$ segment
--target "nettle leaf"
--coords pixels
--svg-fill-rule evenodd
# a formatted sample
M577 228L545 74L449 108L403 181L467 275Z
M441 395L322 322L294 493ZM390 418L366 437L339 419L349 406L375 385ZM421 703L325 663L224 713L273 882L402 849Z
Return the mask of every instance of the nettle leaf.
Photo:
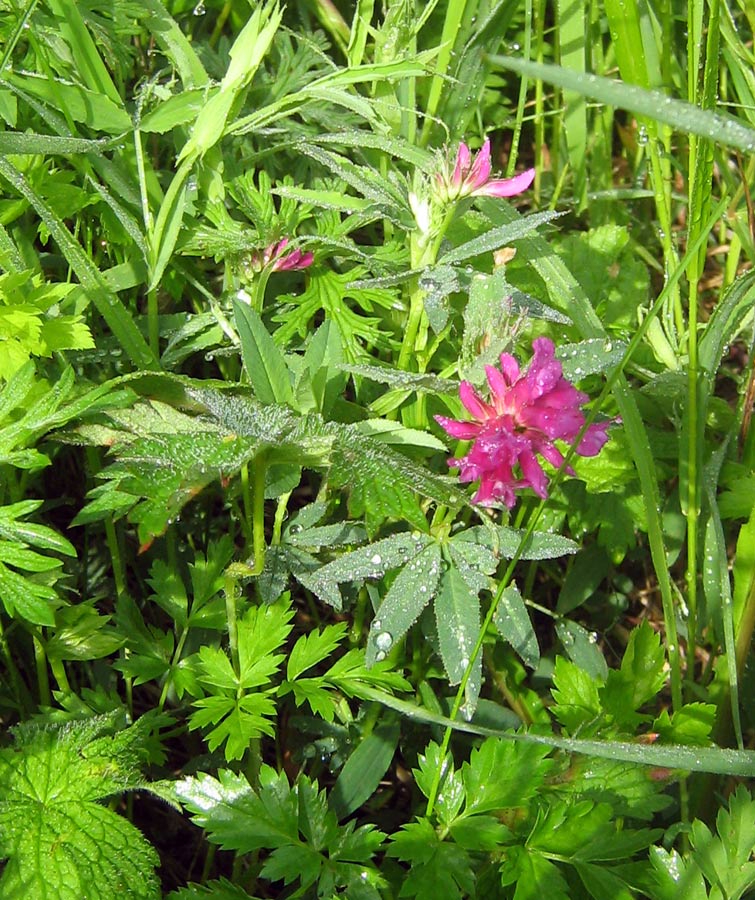
M109 896L119 894L147 900L160 896L154 869L158 862L157 854L134 825L99 802L110 796L142 785L139 768L148 729L140 723L118 733L115 716L101 716L59 727L17 729L14 746L0 750L0 855L8 858L0 879L0 893L5 897L54 897L58 900L78 900L86 896Z
M367 665L384 660L394 646L406 633L435 595L440 575L441 552L439 543L432 542L401 569L385 595L371 625L366 654Z
M325 791L318 791L318 784L301 775L292 787L285 772L278 773L270 766L262 765L259 776L259 789L253 789L244 776L221 769L217 779L205 774L185 779L177 784L177 796L192 815L192 821L207 832L208 839L222 848L247 853L263 849L270 851L260 875L269 881L300 882L302 891L316 882L333 884L333 893L338 893L366 870L377 875L371 860L382 844L384 835L370 824L356 828L354 821L340 827L334 812L328 808Z

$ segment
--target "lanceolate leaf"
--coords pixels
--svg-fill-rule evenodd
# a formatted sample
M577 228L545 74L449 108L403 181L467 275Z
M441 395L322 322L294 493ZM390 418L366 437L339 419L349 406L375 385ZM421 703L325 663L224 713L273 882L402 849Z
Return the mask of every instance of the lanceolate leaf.
M531 668L536 668L540 659L540 653L537 639L526 606L516 585L512 583L503 592L494 616L494 621L500 635L511 645L521 658L523 662Z
M275 403L293 406L293 393L288 370L283 355L265 328L259 315L247 304L234 300L235 317L241 343L242 357L255 395L262 403L269 404Z
M439 579L441 559L439 543L433 542L400 571L384 598L371 625L366 655L367 665L383 660L396 644L406 633L435 595Z

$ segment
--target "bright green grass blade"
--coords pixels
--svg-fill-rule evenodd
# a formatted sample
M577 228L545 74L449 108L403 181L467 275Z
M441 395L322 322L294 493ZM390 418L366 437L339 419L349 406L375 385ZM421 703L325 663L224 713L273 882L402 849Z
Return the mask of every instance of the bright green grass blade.
M129 313L117 297L107 287L99 271L48 204L34 191L25 178L7 159L0 157L0 175L22 195L36 211L57 243L66 260L76 275L87 294L135 366L139 368L158 369L159 365Z
M16 246L4 225L0 224L0 266L6 271L22 271L25 267L23 259Z
M177 70L185 88L189 89L206 85L209 80L208 76L192 45L177 23L158 0L141 0L141 7L146 11L145 23L157 43Z
M69 137L54 136L41 134L14 132L0 132L0 154L4 155L13 154L45 155L46 154L69 155L89 153L102 154L108 145L108 140L91 140Z
M105 96L119 107L123 107L123 102L97 49L96 45L85 24L81 14L79 4L71 0L48 0L48 5L58 21L59 33L71 49L73 59L84 85L94 92Z
M734 750L716 747L698 747L679 745L648 744L628 741L595 740L559 737L532 733L518 733L479 726L462 720L455 721L381 691L365 686L362 690L363 697L380 703L414 721L472 734L544 745L571 753L626 762L633 764L693 772L704 772L750 778L755 777L755 750Z
M564 125L569 160L574 176L574 196L580 210L586 206L586 152L588 147L587 124L587 111L585 97L581 94L572 90L564 90ZM586 70L586 17L585 0L557 0L557 10L559 53L561 65L571 71L584 74Z
M755 130L738 119L698 108L688 103L669 97L662 93L592 74L570 72L560 66L495 55L490 57L491 64L527 75L578 93L584 96L615 107L625 109L689 133L698 135L749 152L755 151Z
M446 5L445 18L440 43L440 47L425 109L425 121L422 133L421 143L425 145L429 138L433 120L440 102L443 89L446 85L448 70L459 33L469 3L477 5L476 0L457 0Z
M357 0L354 13L347 50L348 68L359 66L363 61L375 4L375 0Z

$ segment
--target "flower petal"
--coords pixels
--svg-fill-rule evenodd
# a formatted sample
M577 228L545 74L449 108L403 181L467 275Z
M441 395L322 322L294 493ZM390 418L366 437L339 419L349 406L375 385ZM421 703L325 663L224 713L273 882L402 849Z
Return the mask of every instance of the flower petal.
M472 196L483 196L503 198L515 196L527 190L534 180L535 174L535 169L531 168L511 178L505 179L497 179L489 180L472 191Z
M483 187L488 181L490 177L491 167L490 140L486 139L482 147L476 155L468 174L465 179L465 194L477 195L479 189Z
M475 422L470 422L454 420L436 414L435 419L448 434L460 440L470 440L479 436L480 430L480 425Z
M495 411L478 396L473 386L468 381L462 381L459 389L461 401L470 414L479 421L484 421L495 415Z

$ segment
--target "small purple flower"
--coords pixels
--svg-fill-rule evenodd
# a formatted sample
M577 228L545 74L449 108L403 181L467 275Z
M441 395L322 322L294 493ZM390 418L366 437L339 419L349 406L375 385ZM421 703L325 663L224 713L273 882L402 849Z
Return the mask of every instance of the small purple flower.
M490 392L490 402L483 401L470 383L463 380L460 387L460 399L475 421L458 421L436 415L437 422L452 436L461 440L474 440L467 456L449 459L449 466L459 469L460 482L480 482L472 502L485 506L501 502L510 508L516 503L516 490L531 487L540 498L547 498L548 479L537 458L538 454L558 469L565 459L553 441L560 440L572 444L586 420L580 407L590 399L563 378L561 363L555 358L553 341L539 337L533 343L534 355L526 373L521 373L517 361L508 353L501 354L501 369L487 365L486 371ZM577 454L587 457L597 455L607 440L607 429L615 420L589 425L576 450ZM574 470L567 466L566 472L574 476Z
M529 169L509 179L491 179L491 163L490 142L487 138L482 147L473 159L468 146L462 141L459 146L453 170L450 170L448 160L436 177L439 195L446 201L457 201L468 196L511 197L521 193L529 187L535 176L535 169Z
M262 262L265 266L272 262L272 271L284 271L308 268L313 262L314 256L312 252L303 252L298 248L288 253L284 253L289 241L287 237L268 246L263 253Z

